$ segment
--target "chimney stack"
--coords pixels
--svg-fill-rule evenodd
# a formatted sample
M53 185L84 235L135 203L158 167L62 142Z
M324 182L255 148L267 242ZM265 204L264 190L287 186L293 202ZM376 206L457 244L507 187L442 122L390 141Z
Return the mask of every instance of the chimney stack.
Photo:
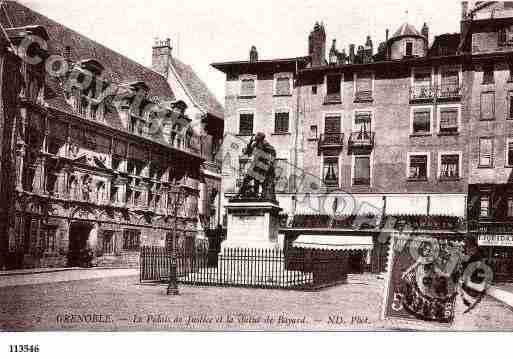
M311 58L312 67L321 66L325 65L326 61L326 35L324 25L316 22L313 29L310 33L308 41L309 41L308 46L309 51L309 55Z
M429 44L429 28L427 24L428 23L424 23L422 29L421 28L421 33L426 39Z
M468 16L468 1L463 1L461 2L462 10L461 20L466 20Z
M332 45L329 54L329 64L332 65L337 64L338 60L338 52L336 48L336 39L333 39L332 41Z
M252 62L258 62L258 54L257 50L255 46L252 46L250 52L250 56L249 61Z
M165 40L159 40L157 37L153 46L152 57L152 69L167 78L169 73L170 62L172 57L172 50L170 37Z
M350 44L349 47L349 63L352 64L355 62L355 46L354 44Z

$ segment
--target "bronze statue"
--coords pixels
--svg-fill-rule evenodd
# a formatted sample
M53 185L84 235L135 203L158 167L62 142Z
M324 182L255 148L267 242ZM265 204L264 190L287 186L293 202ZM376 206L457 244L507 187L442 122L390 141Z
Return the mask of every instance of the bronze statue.
M238 196L240 198L256 198L266 200L275 201L275 173L274 162L276 158L276 149L266 141L264 133L259 132L251 138L250 142L243 151L243 154L254 157L244 176L243 181Z

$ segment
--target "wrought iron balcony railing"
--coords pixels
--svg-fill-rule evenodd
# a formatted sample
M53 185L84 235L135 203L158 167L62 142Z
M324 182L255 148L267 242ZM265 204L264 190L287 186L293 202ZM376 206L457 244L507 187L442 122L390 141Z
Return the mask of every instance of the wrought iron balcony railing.
M324 100L324 104L337 104L342 102L342 100L341 93L328 93L327 95L326 93Z
M410 88L410 100L415 101L432 101L435 97L436 93L436 89L432 86L431 85L427 85L421 86L415 85Z
M319 141L319 146L322 147L342 147L344 142L344 134L342 133L324 133L326 134L321 134Z
M372 149L374 146L374 139L375 135L374 132L368 131L354 131L353 133L352 131L349 141L349 146L350 148L354 148L358 147L359 148Z
M336 178L325 178L323 181L323 182L326 187L338 187L339 185L339 179L335 177Z
M431 85L422 85L424 86L415 85L410 88L410 101L423 101L430 102L436 99L459 99L462 95L462 87L458 84L444 84L436 87Z
M439 99L443 99L460 98L462 94L462 89L460 85L458 84L448 84L446 85L440 85L437 90L437 96Z
M355 95L355 97L354 101L357 102L369 102L373 101L373 95L372 91L357 91Z

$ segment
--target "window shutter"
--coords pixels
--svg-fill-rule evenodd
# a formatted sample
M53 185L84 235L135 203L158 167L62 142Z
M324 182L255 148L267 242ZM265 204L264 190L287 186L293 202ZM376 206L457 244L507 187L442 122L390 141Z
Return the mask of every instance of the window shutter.
M241 80L241 95L244 96L253 96L255 93L255 81L252 79L245 79Z
M333 94L340 95L341 87L341 76L339 75L328 75L327 78L327 93L329 94Z
M287 112L278 112L276 113L275 114L275 133L285 133L289 131L289 113Z
M509 142L508 141L507 148L507 152L508 150L507 156L508 166L513 166L513 141Z
M509 95L509 100L508 117L509 119L513 119L513 92L510 92Z
M481 119L494 119L495 115L494 114L494 103L495 97L494 92L487 92L481 94Z
M479 147L480 158L479 165L484 166L492 166L493 162L493 140L490 138L481 138L479 141L480 149Z
M449 110L442 110L440 113L441 116L440 121L440 129L443 130L453 129L458 127L457 119L458 115L458 110L456 109L451 109Z
M253 114L240 114L240 119L239 134L244 135L252 135L253 133Z
M357 80L356 89L357 93L364 92L371 92L372 90L372 75L370 74L358 74L357 76Z
M340 133L341 131L341 120L340 116L335 116L331 117L326 117L325 120L325 133Z
M370 157L356 157L355 160L355 167L354 174L355 180L361 184L368 184L370 179Z
M279 95L289 95L290 93L290 81L288 77L278 77L276 81L276 94Z
M415 111L414 114L413 131L414 133L421 132L430 132L430 111L425 110L427 111Z

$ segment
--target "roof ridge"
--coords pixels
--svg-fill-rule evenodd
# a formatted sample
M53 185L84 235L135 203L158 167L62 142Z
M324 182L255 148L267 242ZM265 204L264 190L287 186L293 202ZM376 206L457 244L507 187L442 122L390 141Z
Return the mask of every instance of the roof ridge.
M55 20L37 11L32 9L16 0L5 0L4 3L12 3L22 7L35 14L51 22L58 24L66 30L72 32L101 47L111 52L115 55L146 69L158 75L164 79L167 80L163 75L149 67L121 53L117 50L111 48L106 45L95 40L79 31L74 29L69 26ZM25 25L16 25L16 27L23 26ZM6 11L7 13L9 9L7 7ZM13 20L16 22L16 19ZM96 58L97 57L91 57Z

